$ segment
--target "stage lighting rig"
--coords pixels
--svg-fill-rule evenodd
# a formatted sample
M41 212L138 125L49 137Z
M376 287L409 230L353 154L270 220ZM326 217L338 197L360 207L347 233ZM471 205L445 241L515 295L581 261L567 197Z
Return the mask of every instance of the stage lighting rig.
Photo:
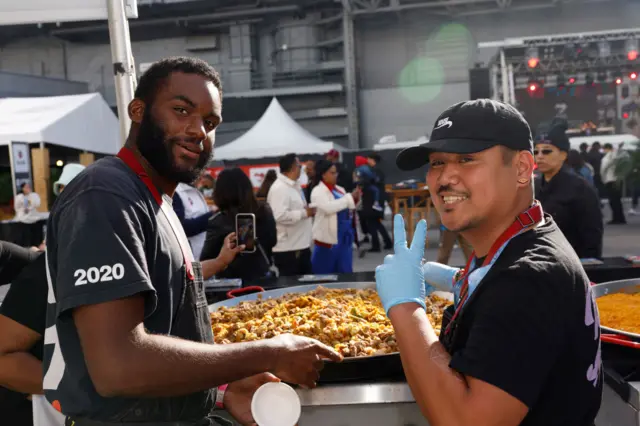
M600 57L602 58L606 58L610 56L611 54L611 46L609 42L607 41L602 41L598 43L598 52Z

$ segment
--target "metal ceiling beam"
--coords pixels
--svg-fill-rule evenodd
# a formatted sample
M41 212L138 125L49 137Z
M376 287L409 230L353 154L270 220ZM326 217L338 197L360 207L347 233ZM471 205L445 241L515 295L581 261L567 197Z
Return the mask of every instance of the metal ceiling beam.
M625 29L576 33L545 35L532 37L514 38L510 38L498 41L486 42L482 42L478 44L478 48L513 48L529 46L539 46L562 45L569 43L580 43L604 41L624 40L630 38L640 38L640 28L632 28L630 29Z
M249 18L255 16L261 16L266 14L293 13L299 12L302 9L296 5L288 5L286 6L272 6L259 8L221 12L205 14L189 15L166 18L161 18L141 20L131 20L129 23L130 28L137 28L189 22L201 22ZM60 36L85 33L90 32L99 32L108 30L108 24L101 24L74 28L56 29L50 32L51 35L60 35Z
M355 15L361 15L377 13L394 12L398 12L417 9L444 9L457 6L465 6L484 5L488 4L495 5L497 1L505 1L503 0L446 0L424 1L416 3L406 3L399 0L351 0L352 12Z
M431 9L435 13L454 17L487 14L509 11L526 11L553 8L576 0L544 0L540 2L532 2L528 4L520 2L516 5L510 0L424 0L420 1L396 0L341 0L344 4L348 3L354 15L362 15L393 12L397 13L403 11L418 9ZM581 4L609 2L613 0L580 0ZM435 9L439 9L436 13Z

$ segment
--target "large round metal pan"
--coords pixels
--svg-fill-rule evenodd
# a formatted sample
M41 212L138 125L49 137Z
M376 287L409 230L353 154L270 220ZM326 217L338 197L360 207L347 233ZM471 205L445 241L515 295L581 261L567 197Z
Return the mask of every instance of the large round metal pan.
M325 363L325 367L322 371L319 382L324 383L374 379L383 377L388 378L403 376L403 371L399 353L391 354L345 358L343 362L337 363L329 362ZM295 293L306 293L321 287L332 289L364 289L375 288L375 282L342 282L336 283L315 284L283 288L245 295L222 301L209 305L209 311L214 312L223 307L234 307L242 302L258 300L259 296L263 300L280 297L286 294ZM453 295L449 293L435 292L439 296L451 299Z
M640 279L629 279L625 280L622 280L607 282L595 285L592 288L593 293L596 298L615 293L622 293L635 294L640 292ZM610 333L625 336L636 341L640 341L640 334L625 331L604 326L601 325L601 330L606 333Z

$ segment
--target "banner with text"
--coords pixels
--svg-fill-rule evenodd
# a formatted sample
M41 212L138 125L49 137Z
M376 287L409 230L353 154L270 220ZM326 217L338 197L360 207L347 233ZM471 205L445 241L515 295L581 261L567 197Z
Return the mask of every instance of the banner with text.
M279 172L279 164L255 164L257 165L235 166L241 169L249 177L254 189L259 189L268 171L272 169ZM207 169L209 172L216 180L219 174L226 167L215 167ZM308 181L305 171L305 167L303 165L299 182L303 187L307 185Z
M16 195L22 184L27 183L33 188L31 169L31 162L29 144L22 142L11 142L10 147L11 168L14 186L14 195Z

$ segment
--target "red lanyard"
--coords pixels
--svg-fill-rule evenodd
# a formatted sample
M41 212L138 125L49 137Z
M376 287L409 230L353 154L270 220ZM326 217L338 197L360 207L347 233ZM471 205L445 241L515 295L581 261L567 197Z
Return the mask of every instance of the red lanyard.
M116 156L121 159L138 177L145 185L152 195L154 199L167 219L179 243L183 256L187 272L188 279L194 279L192 261L193 256L184 231L171 207L167 212L167 204L163 202L162 196L132 151L123 146Z
M505 230L493 244L483 262L479 267L483 267L491 263L497 252L511 239L520 233L534 227L542 221L543 217L543 211L539 202L536 201L533 206L518 215L509 228ZM460 290L458 306L454 314L445 331L445 335L450 332L451 326L461 311L468 297L468 292L469 286L468 282L469 276L472 271L470 269L471 263L475 257L475 250L469 258L466 265L462 279L462 284Z

